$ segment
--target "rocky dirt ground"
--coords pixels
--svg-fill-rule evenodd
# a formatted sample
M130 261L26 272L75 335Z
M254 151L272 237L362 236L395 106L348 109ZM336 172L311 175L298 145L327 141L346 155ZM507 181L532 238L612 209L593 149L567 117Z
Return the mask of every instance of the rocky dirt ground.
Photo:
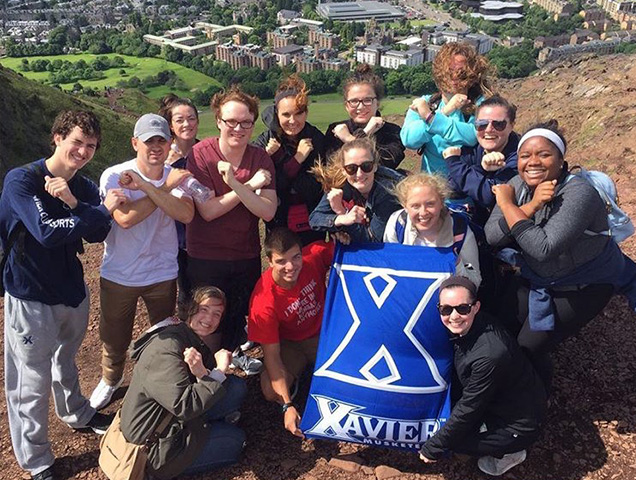
M530 453L526 462L504 476L511 480L631 480L636 477L636 318L621 298L614 298L602 313L576 337L565 342L554 355L556 366L553 396L543 434ZM547 68L532 78L502 84L502 91L519 105L518 131L522 130L537 118L555 117L566 127L570 145L570 164L580 163L610 172L617 182L624 208L636 219L636 183L634 174L636 99L636 65L623 55L597 58L583 58ZM455 458L430 465L423 465L415 454L327 441L300 441L286 432L277 409L263 401L256 378L248 378L249 394L240 424L246 430L249 442L242 460L237 465L197 478L221 480L301 480L387 479L468 480L488 478L477 469L474 459ZM99 437L91 433L74 432L57 420L51 408L50 438L57 458L56 469L61 479L105 479L97 466ZM93 299L88 332L77 359L83 393L89 394L99 379L98 282L101 246L89 246L83 258L87 280ZM16 464L10 442L5 401L3 394L0 403L0 478L9 480L30 478ZM636 240L630 239L622 245L631 258L636 258ZM120 389L116 401L105 410L113 413L120 405L125 389ZM137 333L147 326L143 313L137 321ZM0 376L3 384L3 367Z

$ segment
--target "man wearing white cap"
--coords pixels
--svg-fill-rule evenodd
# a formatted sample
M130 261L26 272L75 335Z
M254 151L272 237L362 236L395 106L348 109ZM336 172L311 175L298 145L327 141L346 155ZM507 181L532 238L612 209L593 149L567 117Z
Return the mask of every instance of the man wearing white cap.
M106 239L100 282L100 337L103 343L102 360L102 378L92 394L90 404L97 409L105 407L122 383L126 352L131 340L137 301L141 296L147 308L151 326L173 314L176 300L177 257L178 243L174 219L186 224L192 220L194 212L193 200L176 187L190 174L184 170L173 169L164 164L170 150L171 134L167 121L157 114L145 114L136 122L131 145L137 153L136 158L104 170L100 180L101 195L118 185L123 188L129 200L113 212L114 225Z

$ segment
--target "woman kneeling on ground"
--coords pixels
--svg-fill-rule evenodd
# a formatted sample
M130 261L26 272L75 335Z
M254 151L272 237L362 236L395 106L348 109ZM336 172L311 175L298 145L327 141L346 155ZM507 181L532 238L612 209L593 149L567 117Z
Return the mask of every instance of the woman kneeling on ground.
M492 247L505 248L497 254L500 259L519 268L521 274L505 280L509 288L500 305L499 316L502 320L508 320L510 330L516 335L520 346L526 350L549 391L553 368L548 354L567 338L574 335L603 309L616 289L630 298L630 303L634 306L634 263L623 255L615 241L608 234L608 213L604 202L594 187L586 180L570 173L564 158L566 151L566 141L555 120L546 123L535 125L519 140L518 157L518 175L507 184L493 186L497 204L485 226L486 239Z
M444 178L439 175L420 173L408 176L394 187L397 197L404 208L393 213L388 221L384 234L384 242L440 248L451 248L457 257L456 274L466 277L478 287L481 281L478 250L475 237L464 215L449 211L444 203L450 191Z
M131 347L131 356L136 362L131 383L123 403L121 413L121 429L127 441L142 445L161 423L165 415L173 416L172 420L160 435L158 441L151 445L148 454L147 472L155 478L168 479L181 474L196 474L234 463L238 460L245 441L244 431L234 425L240 416L239 409L246 393L246 386L244 381L232 375L226 376L232 357L228 350L219 350L213 357L202 339L215 331L221 322L226 304L225 294L215 286L195 289L187 323L170 317L146 331Z

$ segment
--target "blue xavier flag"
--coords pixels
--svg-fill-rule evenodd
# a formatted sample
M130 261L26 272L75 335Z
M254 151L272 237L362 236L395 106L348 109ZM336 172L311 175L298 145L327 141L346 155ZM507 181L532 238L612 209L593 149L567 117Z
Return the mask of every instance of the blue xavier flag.
M300 428L308 438L323 438L412 450L416 450L443 425L450 413L450 382L453 356L448 332L441 322L437 309L439 284L455 270L456 257L450 249L431 248L393 244L360 244L348 246L338 245L329 281L317 359L309 395Z

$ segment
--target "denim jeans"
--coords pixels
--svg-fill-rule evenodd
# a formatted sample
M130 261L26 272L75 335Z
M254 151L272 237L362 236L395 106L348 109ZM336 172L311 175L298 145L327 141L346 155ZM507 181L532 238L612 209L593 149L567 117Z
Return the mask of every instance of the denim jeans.
M195 461L182 473L186 475L194 475L232 464L237 462L244 445L246 437L244 431L236 426L225 422L224 418L231 413L239 410L247 391L246 383L241 379L233 375L228 375L223 384L226 390L226 395L205 414L207 420L211 425L209 437Z

